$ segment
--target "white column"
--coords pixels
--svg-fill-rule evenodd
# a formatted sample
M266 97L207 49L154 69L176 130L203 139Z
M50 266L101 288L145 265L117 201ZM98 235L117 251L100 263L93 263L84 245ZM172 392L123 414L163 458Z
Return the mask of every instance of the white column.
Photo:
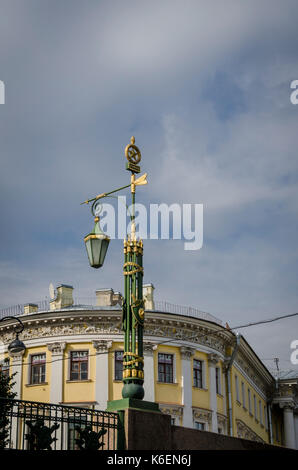
M212 413L211 432L218 432L217 411L217 405L216 382L216 375L215 368L218 362L219 358L220 357L216 354L211 353L213 354L209 354L208 360L209 368L209 388L210 406Z
M101 340L99 341L93 341L93 345L96 350L96 369L95 390L95 394L96 408L100 410L106 410L109 396L109 360L108 352L112 345L112 341Z
M144 400L151 402L155 402L155 389L154 366L154 349L157 347L152 343L148 343L144 342L143 346L144 360L144 387L145 393Z
M192 402L192 377L191 358L196 350L189 347L180 347L181 357L182 381L182 393L183 415L183 426L191 428L193 427Z
M51 353L52 357L51 369L50 390L50 403L57 404L61 403L63 400L63 373L64 367L63 354L66 344L65 342L55 342L47 344L48 349Z
M284 428L284 434L285 446L291 448L295 449L296 447L295 431L294 420L294 413L293 415L294 403L292 402L284 402L286 403L282 403L279 405L283 408Z
M12 374L16 373L16 374L12 381L14 384L12 391L17 393L15 399L22 399L22 376L23 372L22 361L22 357L25 351L18 353L8 353L12 361ZM17 438L18 440L17 431L17 424L18 418L13 417L11 421L11 443L12 448L17 446Z
M12 374L16 373L15 377L13 379L14 385L12 389L12 391L17 393L15 399L22 399L22 373L23 375L22 359L24 352L23 350L22 352L18 353L10 353L9 351L9 356L11 357L12 361Z
M298 449L298 415L294 415L295 432L296 445L296 449Z

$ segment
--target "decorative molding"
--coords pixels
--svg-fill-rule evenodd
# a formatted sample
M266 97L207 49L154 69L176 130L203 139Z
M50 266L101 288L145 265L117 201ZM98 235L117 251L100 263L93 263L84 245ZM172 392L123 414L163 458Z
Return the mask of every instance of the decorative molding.
M214 353L210 353L208 356L208 362L209 366L214 367L218 364L220 357L219 355Z
M120 311L106 311L102 310L86 311L80 311L75 309L62 313L52 312L32 314L23 319L25 328L20 337L24 342L37 339L41 341L45 338L49 341L62 338L64 342L71 336L88 336L88 342L94 335L94 339L103 338L107 335L116 335L122 338L123 334L121 327L121 316ZM145 355L150 353L150 340L169 339L172 343L176 341L178 345L182 342L187 345L180 350L183 358L188 356L187 348L199 349L202 345L204 352L213 353L223 358L227 347L233 344L234 340L231 334L218 326L214 326L203 320L191 318L182 319L180 316L155 312L147 312L145 319L144 337L148 344L148 348L144 350ZM254 364L252 352L248 351L249 357L243 356L243 351L238 351L236 361L251 380L264 394L268 395L268 383L261 377L258 363ZM15 337L13 326L9 326L0 328L0 336L6 347Z
M54 356L62 355L64 350L66 346L66 342L56 342L52 343L47 343L48 350L52 353L53 357Z
M97 354L102 353L107 353L108 351L112 346L113 341L103 340L96 340L92 342Z
M284 398L282 397L288 398L292 398L294 399L296 392L296 387L292 385L288 384L283 384L279 383L278 391L276 392L275 397L276 398Z
M222 427L224 431L226 431L228 420L226 416L221 414L217 412L217 416L218 426L221 426Z
M227 342L227 338L222 334L215 336L210 335L215 331L209 328L197 325L189 321L187 322L182 322L174 319L168 320L163 320L156 318L149 318L147 313L147 320L145 323L144 336L167 337L173 340L190 342L196 345L199 344L215 350L224 355Z
M223 328L218 325L213 325L209 324L208 320L192 318L185 318L183 321L179 315L159 312L147 312L145 319L145 334L150 335L154 330L163 336L165 335L178 340L187 340L195 343L204 344L212 348L214 347L224 354L225 345L233 343L233 339L230 334ZM58 312L57 311L49 312L40 312L26 316L25 329L41 324L62 323L76 322L82 320L88 323L85 333L94 332L94 322L100 323L102 325L111 319L114 323L117 318L117 328L122 334L121 325L121 309L112 311L111 310L105 311L104 309L96 310L81 310L75 307L71 310ZM10 331L10 326L4 327L0 328L1 333L7 330ZM216 336L208 336L215 331L218 332ZM162 325L161 329L155 328ZM93 325L89 325L91 321Z
M179 405L169 404L160 404L159 402L159 407L161 412L165 414L169 415L176 418L177 417L181 418L183 414L183 406Z
M144 342L143 345L143 350L144 356L153 356L154 351L156 348L156 344L149 342Z
M295 404L294 400L284 400L282 401L278 401L279 407L284 410L293 411L296 407L296 402ZM275 400L274 401L275 403Z
M209 427L210 428L212 420L212 411L207 409L201 408L193 407L193 420L199 420L208 423Z
M22 336L22 341L39 338L80 335L122 334L121 323L121 317L117 315L104 315L98 316L98 312L92 317L89 313L88 318L80 316L75 316L76 312L72 312L74 316L55 319L48 318L44 320L40 318L24 323L25 327ZM214 337L207 335L213 332L210 328L194 325L191 321L186 322L176 321L175 319L167 320L156 318L148 318L148 313L145 325L144 336L159 336L168 338L172 340L192 342L195 345L202 345L224 354L227 342L224 334ZM5 344L11 342L14 336L13 330L0 330L2 339Z
M244 377L263 399L266 399L267 394L271 395L273 390L269 390L267 386L265 386L263 380L259 379L257 374L255 373L253 368L251 367L245 366L244 368L244 362L242 361L239 362L238 357L233 364L233 365Z
M253 430L242 421L240 419L236 419L237 435L238 438L241 438L264 443L265 441L258 436Z
M264 377L257 368L255 368L251 361L247 358L240 352L238 350L234 364L235 366L239 368L240 372L244 373L260 390L264 395L268 395L268 381L264 382Z
M188 347L182 346L181 345L180 350L181 358L185 360L190 360L191 358L195 353L195 348Z

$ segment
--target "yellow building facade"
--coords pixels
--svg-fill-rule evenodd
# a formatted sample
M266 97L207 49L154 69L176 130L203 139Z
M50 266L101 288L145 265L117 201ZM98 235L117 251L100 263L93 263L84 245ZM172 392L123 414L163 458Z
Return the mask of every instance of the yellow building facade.
M277 389L276 381L243 337L237 336L214 317L192 310L173 313L168 305L165 310L154 304L152 287L148 285L144 337L145 400L157 402L161 411L170 415L174 424L278 445L297 446L297 381L280 383ZM71 286L65 286L67 293L64 298L64 285L60 286L59 304L52 301L49 310L42 310L32 304L25 306L25 313L19 316L25 326L21 338L27 347L24 354L9 355L7 347L14 337L15 322L9 318L1 323L0 328L2 362L11 374L17 372L15 379L15 390L19 399L58 404L67 404L105 410L108 401L120 399L122 388L121 374L122 368L123 334L121 327L121 296L110 289L97 291L97 306L74 305L70 293Z

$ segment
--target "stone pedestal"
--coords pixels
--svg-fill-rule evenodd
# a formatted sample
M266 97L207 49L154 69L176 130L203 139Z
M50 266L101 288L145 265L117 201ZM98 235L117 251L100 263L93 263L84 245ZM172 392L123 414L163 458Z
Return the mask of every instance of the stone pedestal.
M126 398L128 399L116 400L108 402L107 411L111 411L118 412L120 420L120 424L118 432L118 439L117 446L118 450L167 450L171 448L171 417L160 412L159 408L157 403L148 402L141 400Z

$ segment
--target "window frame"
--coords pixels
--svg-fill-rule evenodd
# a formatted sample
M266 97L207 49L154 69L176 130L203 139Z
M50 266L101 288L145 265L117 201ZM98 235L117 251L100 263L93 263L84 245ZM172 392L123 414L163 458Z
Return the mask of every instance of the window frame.
M122 381L123 379L123 357L124 351L122 350L115 350L114 353L114 381ZM122 364L121 371L121 378L117 378L117 372L120 372L120 370L117 370L116 364L118 364L120 363ZM122 360L117 359L117 355L118 353L122 353Z
M243 408L247 409L246 408L246 398L245 389L245 385L244 381L241 382L241 386L242 402Z
M8 357L4 359L0 362L0 371L4 376L9 377L10 375L10 358Z
M195 419L194 424L194 429L202 431L206 431L207 430L206 427L206 423L201 421L196 421Z
M158 362L157 372L158 376L158 383L167 384L174 384L176 383L175 374L175 354L171 353L162 352L158 352L157 362ZM172 368L171 374L170 375L172 379L172 381L167 381L166 379L167 377L166 366L168 363ZM161 362L160 361L160 356L171 356L172 359L171 363ZM163 372L165 380L161 380L160 364L164 366L164 372Z
M218 365L216 368L215 366L215 374L216 392L219 395L223 394L222 393L222 384L221 373L221 369Z
M28 383L31 385L37 385L46 383L46 352L44 352L40 353L30 354L29 369L29 379ZM43 356L43 359L38 362L33 363L34 359L35 358L39 356ZM38 381L34 381L34 376L38 376L39 380ZM36 368L39 372L34 374Z
M235 373L235 386L236 396L236 400L239 404L240 402L239 386L239 380L237 375Z
M77 349L69 351L69 379L67 379L71 382L81 382L88 381L89 379L89 350L87 349ZM87 353L86 356L86 360L82 359L75 361L73 361L73 354L75 354L76 353ZM79 378L74 378L72 377L72 373L77 372L72 370L72 364L76 362L79 364L78 377ZM82 371L81 368L81 363L85 363L86 362L87 364L87 369L86 371ZM82 372L86 372L86 378L81 378L81 376Z
M260 399L259 401L259 420L261 425L263 425L263 421L262 408L262 403Z
M258 416L257 403L257 399L255 393L254 395L254 415L257 422L258 420Z
M200 389L204 389L204 384L205 386L204 379L204 362L202 359L198 359L194 358L193 361L193 386L196 388ZM200 374L197 373L200 372L201 374L201 379L200 381L202 386L196 385L195 381L198 380L198 377L194 377ZM201 364L201 368L197 367L195 367L195 363L199 363Z

